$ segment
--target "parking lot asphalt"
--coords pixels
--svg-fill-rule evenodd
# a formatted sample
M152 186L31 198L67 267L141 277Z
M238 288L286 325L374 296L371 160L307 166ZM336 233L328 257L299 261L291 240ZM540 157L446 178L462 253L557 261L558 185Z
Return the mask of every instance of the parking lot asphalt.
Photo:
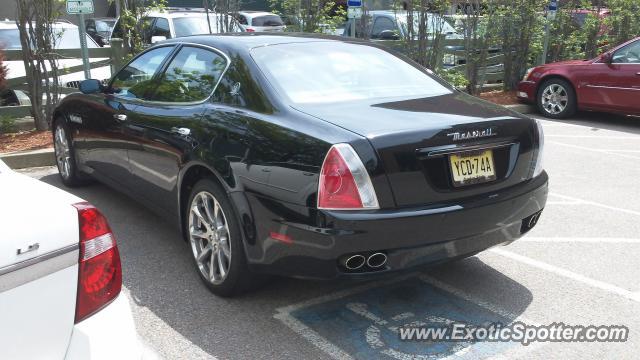
M139 335L161 355L169 359L325 358L386 359L490 358L637 358L640 342L640 119L593 113L580 115L569 121L543 121L546 135L545 166L550 177L550 197L538 225L525 237L508 246L495 248L468 259L432 268L420 268L367 281L311 281L281 278L272 279L258 290L237 298L225 299L214 296L201 284L191 260L189 250L177 230L142 206L113 190L99 184L77 189L65 189L97 205L108 218L118 241L123 265L125 294L129 295ZM426 319L442 321L517 321L540 325L560 322L573 325L627 325L630 330L628 341L620 343L537 343L526 346L516 343L456 343L402 342L392 328L410 321ZM33 168L22 172L59 187L63 187L54 168Z

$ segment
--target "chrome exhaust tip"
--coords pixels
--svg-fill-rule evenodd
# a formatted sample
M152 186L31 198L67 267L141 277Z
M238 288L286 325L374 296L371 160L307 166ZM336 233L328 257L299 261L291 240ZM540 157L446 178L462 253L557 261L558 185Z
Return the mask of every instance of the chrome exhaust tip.
M530 218L527 225L529 228L533 228L536 225L540 215L539 213L537 214L535 214L532 216Z
M383 253L378 252L369 256L367 260L367 265L371 268L379 268L385 265L387 261L387 255Z
M363 255L359 254L358 254L350 256L343 261L343 265L346 269L351 270L356 270L365 265L366 259Z

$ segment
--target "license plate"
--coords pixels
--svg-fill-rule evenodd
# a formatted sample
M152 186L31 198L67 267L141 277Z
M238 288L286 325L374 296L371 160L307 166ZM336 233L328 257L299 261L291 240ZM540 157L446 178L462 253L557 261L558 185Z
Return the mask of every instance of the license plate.
M449 157L450 165L453 179L453 183L456 187L487 182L492 181L496 179L492 150L482 150L484 151L451 154Z

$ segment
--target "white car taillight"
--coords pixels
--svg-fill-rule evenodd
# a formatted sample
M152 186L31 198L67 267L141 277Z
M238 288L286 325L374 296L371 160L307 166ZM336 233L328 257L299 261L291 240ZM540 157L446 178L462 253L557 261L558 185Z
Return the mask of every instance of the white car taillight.
M105 217L91 204L84 202L73 205L78 211L80 239L80 249L78 279L78 286L75 319L75 323L80 322L98 311L115 299L121 290L122 280L121 264L118 250L115 239Z
M358 155L350 145L346 144L336 144L331 147L324 160L320 174L317 205L319 209L334 210L378 209L379 207L376 194L367 171Z
M535 120L537 125L538 145L538 149L536 158L535 165L532 177L535 177L541 174L544 169L543 162L544 138L544 133L541 121Z

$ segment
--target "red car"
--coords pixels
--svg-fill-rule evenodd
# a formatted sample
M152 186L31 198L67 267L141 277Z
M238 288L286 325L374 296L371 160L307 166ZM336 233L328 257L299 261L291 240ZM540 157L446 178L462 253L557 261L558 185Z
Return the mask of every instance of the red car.
M636 38L613 49L601 55L597 59L567 61L547 64L529 69L523 80L518 85L517 95L520 100L536 104L539 110L544 116L552 118L565 118L571 116L577 110L587 110L611 112L636 115L640 115L640 38Z

